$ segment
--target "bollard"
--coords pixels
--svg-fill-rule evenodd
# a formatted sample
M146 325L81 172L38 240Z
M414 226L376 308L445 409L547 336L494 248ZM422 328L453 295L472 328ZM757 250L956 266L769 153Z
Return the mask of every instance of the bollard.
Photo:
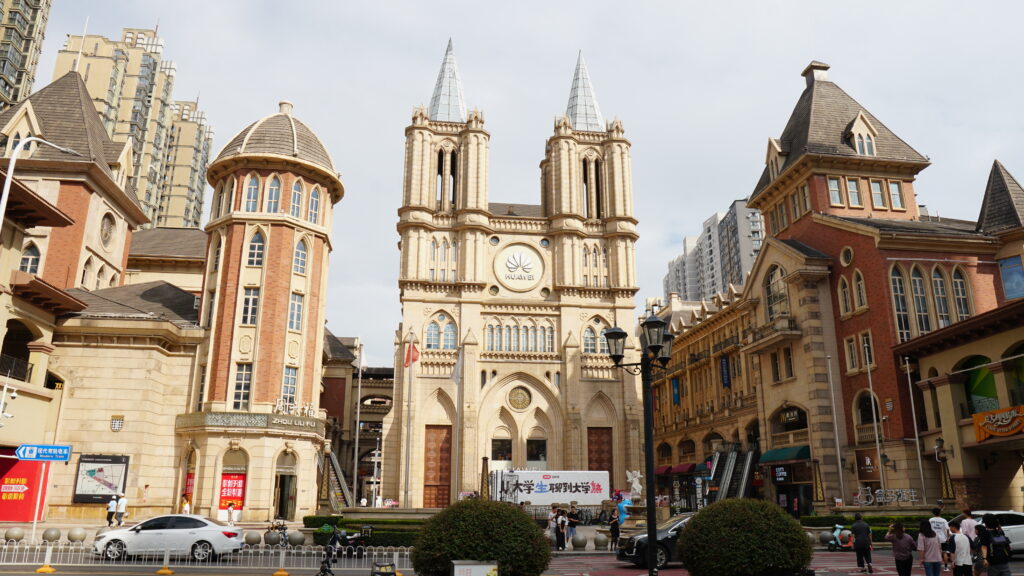
M48 574L57 572L55 571L57 570L50 565L52 555L52 546L48 543L46 546L46 550L44 560L44 565L34 571L37 573L43 573Z
M285 557L286 551L283 547L280 552L280 556L279 569L271 575L274 576L289 576L289 573L284 569L285 563Z
M169 548L165 548L165 551L163 561L163 565L160 569L155 572L155 574L163 576L169 576L174 574L174 571L169 568Z

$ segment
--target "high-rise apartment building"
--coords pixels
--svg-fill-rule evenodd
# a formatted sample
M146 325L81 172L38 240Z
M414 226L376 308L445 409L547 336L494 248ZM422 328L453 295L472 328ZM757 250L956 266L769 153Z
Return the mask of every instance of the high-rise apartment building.
M743 284L763 241L762 219L759 211L747 208L745 200L735 200L727 212L717 212L704 221L701 235L684 237L682 254L668 263L668 272L663 280L666 301L670 300L669 295L676 292L682 300L709 300L717 294L725 293L729 285L739 286Z
M175 102L172 95L176 71L173 62L163 59L163 41L153 29L123 29L120 40L113 40L99 35L69 36L57 58L55 78L76 69L83 77L110 137L119 142L132 141L131 182L146 213L155 226L199 227L205 188L205 173L213 134L194 102Z
M23 99L31 93L52 0L0 0L0 26L3 30L3 36L0 42L0 109L5 109Z

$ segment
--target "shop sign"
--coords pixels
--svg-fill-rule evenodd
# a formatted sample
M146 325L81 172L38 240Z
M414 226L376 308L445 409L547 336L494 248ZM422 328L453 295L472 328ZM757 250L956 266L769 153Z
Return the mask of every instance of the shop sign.
M786 465L777 465L772 467L772 473L773 481L777 484L790 482L792 475L790 466Z
M800 420L800 410L797 408L791 408L784 411L780 413L780 421L783 423L789 423L796 422Z
M916 490L912 489L886 489L888 490L877 489L873 491L867 487L861 487L853 495L853 506L869 506L877 504L879 505L889 503L914 503L918 501Z
M246 474L236 473L226 473L221 475L221 483L219 505L219 510L226 510L229 504L234 504L236 510L242 510L244 502Z
M96 454L84 454L79 457L73 503L106 503L115 495L124 492L127 476L129 460L129 456L123 456Z
M41 485L41 475L44 465L40 462L6 459L0 459L0 521L9 522L32 522L36 499ZM5 455L10 451L4 450Z
M972 415L975 431L976 441L981 442L995 436L1003 437L1016 435L1024 431L1024 406L1012 406L1014 407L999 409Z
M855 451L857 466L858 478L862 481L881 481L881 471L877 461L877 449L862 449Z

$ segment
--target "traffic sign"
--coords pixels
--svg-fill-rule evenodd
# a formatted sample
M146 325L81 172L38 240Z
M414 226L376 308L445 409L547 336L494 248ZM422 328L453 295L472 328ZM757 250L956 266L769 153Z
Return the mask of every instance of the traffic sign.
M15 455L19 460L34 461L50 461L65 462L70 460L71 450L71 446L63 445L45 445L23 444L15 450Z

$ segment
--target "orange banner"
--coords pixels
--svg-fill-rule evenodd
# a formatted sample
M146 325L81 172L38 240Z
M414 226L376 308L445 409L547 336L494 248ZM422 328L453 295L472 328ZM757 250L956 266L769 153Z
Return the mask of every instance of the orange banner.
M981 442L993 436L1005 437L1015 435L1024 431L1024 406L1016 406L1008 408L1001 409L975 414L973 416L973 420L977 442Z

